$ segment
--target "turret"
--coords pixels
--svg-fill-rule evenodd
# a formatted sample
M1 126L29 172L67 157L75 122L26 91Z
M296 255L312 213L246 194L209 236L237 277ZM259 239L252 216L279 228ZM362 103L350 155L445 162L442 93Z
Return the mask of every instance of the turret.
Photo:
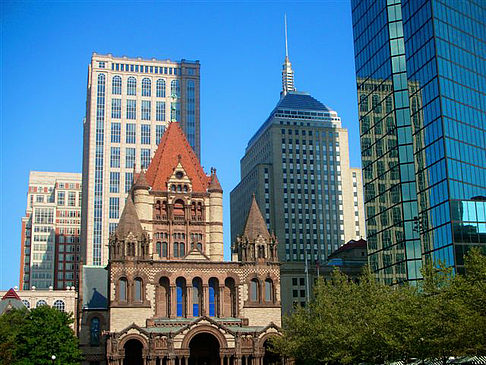
M153 199L151 199L149 192L150 186L146 178L145 173L142 169L133 187L133 198L138 217L142 220L152 220L152 207Z
M211 174L209 178L210 180L208 188L209 197L208 222L210 223L209 230L210 249L209 254L211 261L223 261L224 257L223 242L223 191L216 174L216 169L211 167Z
M244 230L242 235L238 236L232 247L232 254L233 260L237 259L238 261L245 262L263 263L272 262L278 262L277 249L278 242L274 234L270 234L266 226L263 216L257 203L255 195L253 194L250 208Z

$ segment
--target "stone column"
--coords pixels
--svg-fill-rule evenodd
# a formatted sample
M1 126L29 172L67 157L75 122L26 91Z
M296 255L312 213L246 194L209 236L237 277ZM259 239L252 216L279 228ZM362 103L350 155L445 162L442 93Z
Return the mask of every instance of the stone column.
M170 300L171 302L169 306L170 310L170 318L173 318L177 317L177 293L176 286L174 285L170 285L170 292L171 290Z
M203 307L201 311L202 315L210 316L209 315L209 285L203 283L202 288L203 286L203 298L202 303L203 301Z
M218 317L226 317L226 314L224 308L224 282L222 286L220 282L219 291L219 310Z
M187 318L192 317L194 316L193 311L193 293L192 280L189 286L189 283L186 283L186 288L187 296L186 300L187 304L187 311L186 316Z

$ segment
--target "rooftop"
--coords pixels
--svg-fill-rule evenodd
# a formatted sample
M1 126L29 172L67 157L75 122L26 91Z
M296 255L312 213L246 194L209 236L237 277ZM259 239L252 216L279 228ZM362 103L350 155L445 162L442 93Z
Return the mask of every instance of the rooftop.
M361 238L362 239L356 240L351 240L337 249L337 250L331 253L328 257L329 259L334 257L338 254L342 252L347 251L358 248L362 249L366 249L367 245L367 241Z
M180 63L199 64L199 60L189 60L183 59L176 61L168 59L158 59L153 57L151 58L134 57L120 56L115 56L111 53L105 54L98 53L93 51L92 55L92 59L97 58L101 58L105 59L107 58L120 61L120 60L141 62L151 62L176 63Z
M280 99L274 110L274 111L279 108L300 110L319 111L330 112L332 110L314 98L310 94L303 92L292 91L287 93L284 97Z
M249 148L263 132L276 121L274 117L294 119L296 121L312 121L320 125L332 127L340 127L340 120L336 112L314 98L309 94L305 92L290 91L283 95L267 119L249 141L247 148ZM331 121L339 123L339 125L330 124Z

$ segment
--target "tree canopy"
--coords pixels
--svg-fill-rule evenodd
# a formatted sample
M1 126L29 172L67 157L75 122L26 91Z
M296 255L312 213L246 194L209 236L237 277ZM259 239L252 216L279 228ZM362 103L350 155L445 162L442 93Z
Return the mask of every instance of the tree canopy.
M55 364L72 365L81 363L81 353L78 347L78 340L70 326L74 322L71 315L45 305L31 310L23 309L14 309L0 316L0 364L26 365L31 364L42 365L53 364L52 355L56 356Z
M472 249L465 259L465 275L453 275L452 270L441 264L426 263L422 271L424 279L416 285L387 286L376 281L372 273L366 268L358 282L350 281L348 277L337 270L333 274L331 280L320 280L315 287L314 298L305 308L299 307L289 316L284 318L283 336L274 339L273 344L275 350L284 356L295 359L300 364L333 364L382 363L415 359L438 359L445 363L450 356L473 355L486 355L486 257L477 250Z

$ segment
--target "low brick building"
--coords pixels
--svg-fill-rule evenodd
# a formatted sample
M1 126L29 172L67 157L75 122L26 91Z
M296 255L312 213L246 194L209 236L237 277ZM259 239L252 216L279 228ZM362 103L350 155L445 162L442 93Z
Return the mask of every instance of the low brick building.
M118 227L109 242L108 286L109 304L108 314L103 316L104 326L100 326L100 319L95 316L94 328L89 328L91 342L102 344L106 341L107 363L113 365L129 364L174 365L204 364L233 365L259 365L279 362L278 358L268 350L268 339L278 334L281 318L280 289L280 265L277 258L277 239L268 231L259 208L254 197L244 232L233 245L233 262L223 262L223 232L222 189L214 169L207 176L177 123L171 123L163 137L147 171L140 173L128 196ZM84 325L89 327L94 324L87 320Z

